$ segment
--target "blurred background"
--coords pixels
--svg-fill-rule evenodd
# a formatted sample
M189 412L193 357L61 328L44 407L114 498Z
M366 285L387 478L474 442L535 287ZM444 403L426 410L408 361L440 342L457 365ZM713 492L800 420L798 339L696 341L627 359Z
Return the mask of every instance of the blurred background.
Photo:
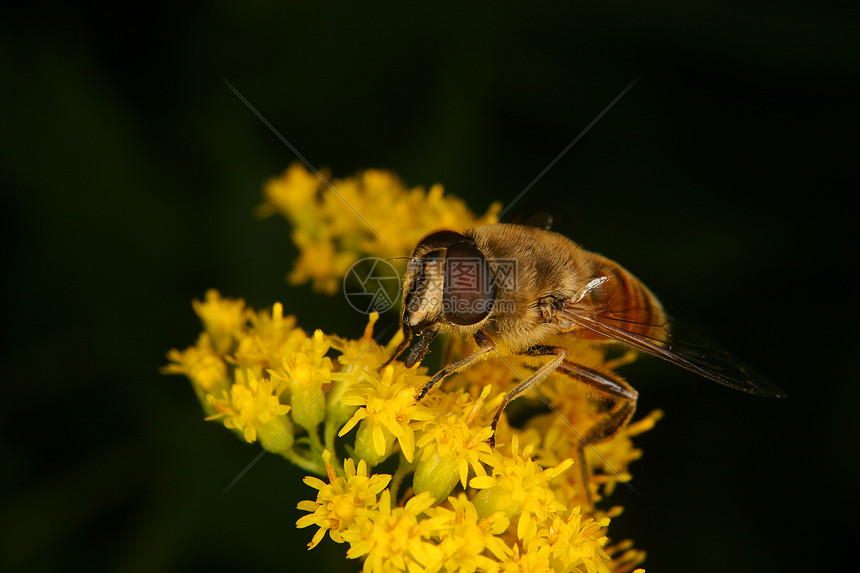
M681 2L412 4L229 2L87 7L56 3L0 8L0 214L4 233L0 429L0 568L4 571L358 571L361 563L344 561L345 548L328 541L307 553L312 530L295 530L296 502L311 495L299 471L280 458L267 455L226 495L220 493L258 453L214 423L206 423L187 380L158 374L168 349L193 344L201 327L190 305L211 286L260 308L281 300L303 327L359 337L366 319L344 301L285 284L295 254L284 219L255 219L263 184L297 158L224 83L226 79L315 167L329 166L338 178L369 167L392 169L410 186L440 183L481 214L494 199L509 204L634 78L639 80L525 195L513 212L552 212L556 229L625 265L655 291L673 314L768 373L790 396L784 402L749 397L646 358L625 371L640 393L639 415L661 407L667 417L638 441L646 456L632 467L637 494L620 487L612 501L627 507L609 531L649 551L648 571L824 571L854 545L852 529L834 525L838 514L856 522L858 470L857 288L849 267L854 263L860 41L857 6L851 3L731 1L699 6Z

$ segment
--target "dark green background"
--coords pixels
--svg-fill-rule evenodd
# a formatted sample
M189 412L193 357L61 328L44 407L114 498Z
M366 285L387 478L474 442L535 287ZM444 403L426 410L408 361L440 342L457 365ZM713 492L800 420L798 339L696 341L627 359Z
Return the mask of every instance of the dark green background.
M667 418L639 442L647 453L633 468L638 496L620 487L614 500L627 506L610 531L649 551L648 571L822 571L852 550L856 536L838 518L857 519L858 400L855 251L859 39L857 7L852 3L758 2L684 2L415 4L328 3L324 5L201 3L79 8L50 4L0 12L0 145L3 298L0 421L0 569L7 571L358 570L331 541L307 554L311 530L295 531L296 501L310 495L298 471L274 455L263 459L226 496L219 493L259 452L203 418L186 380L157 374L168 348L190 346L200 329L189 302L213 286L258 308L281 300L303 325L358 337L364 322L340 297L326 298L283 281L295 255L284 220L253 218L264 180L281 172L296 157L221 81L231 82L315 167L330 166L339 177L367 167L390 168L411 185L441 183L481 213L493 199L509 203L635 77L638 84L531 189L515 210L553 212L557 229L628 266L659 294L670 311L764 370L791 395L787 402L751 398L648 359L626 371L641 393L640 412L664 407Z

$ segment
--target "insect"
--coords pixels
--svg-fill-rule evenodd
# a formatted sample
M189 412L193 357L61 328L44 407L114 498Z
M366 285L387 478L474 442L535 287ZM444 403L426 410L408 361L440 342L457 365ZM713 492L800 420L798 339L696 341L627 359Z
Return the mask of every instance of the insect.
M440 381L496 353L550 358L504 397L492 422L493 436L500 416L506 405L554 371L560 372L586 385L610 405L606 420L592 427L583 438L584 444L604 441L627 424L635 410L638 394L627 382L609 370L599 371L568 360L567 337L599 344L620 343L658 357L721 384L756 395L784 398L782 391L749 366L669 319L655 296L635 276L611 260L588 251L562 235L542 228L513 224L495 224L458 232L447 230L433 232L423 238L413 251L404 280L401 323L405 338L390 360L394 359L411 345L414 332L419 335L404 362L408 368L420 363L429 350L430 344L439 333L473 336L479 350L442 368L419 392L418 401Z

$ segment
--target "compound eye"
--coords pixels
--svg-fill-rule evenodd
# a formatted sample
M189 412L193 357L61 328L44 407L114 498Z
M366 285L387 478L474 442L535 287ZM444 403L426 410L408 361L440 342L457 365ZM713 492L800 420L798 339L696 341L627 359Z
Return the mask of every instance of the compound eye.
M490 314L495 303L494 288L494 278L487 260L473 242L459 242L448 247L446 258L443 306L443 314L445 321L454 324L464 326L477 324Z
M449 230L441 230L429 234L422 239L415 248L413 256L419 252L424 253L447 248L457 243L464 242L474 244L473 240L459 233Z

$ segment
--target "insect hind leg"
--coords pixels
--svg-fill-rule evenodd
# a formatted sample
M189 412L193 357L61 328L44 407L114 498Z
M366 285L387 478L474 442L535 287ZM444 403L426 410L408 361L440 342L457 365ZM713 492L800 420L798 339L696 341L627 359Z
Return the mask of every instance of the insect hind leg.
M539 345L526 350L522 355L541 356L554 355L553 359L543 365L529 377L506 394L497 410L492 423L493 436L489 440L493 446L495 430L502 411L508 404L554 371L562 373L586 385L609 405L605 419L591 427L581 438L585 444L596 443L606 440L627 424L634 414L639 394L620 377L610 371L602 372L566 360L569 351L564 347Z
M580 439L576 451L576 461L580 468L582 484L589 504L593 506L593 499L591 489L588 485L591 481L590 470L585 460L585 448L610 438L618 431L627 425L635 412L638 397L638 393L620 377L610 372L602 372L565 360L557 367L557 371L563 373L587 386L608 404L608 410L599 422L593 425L583 434L579 435Z
M584 384L594 392L603 400L608 403L607 419L590 428L583 439L591 443L597 443L609 438L626 424L635 412L638 395L637 391L616 374L608 371L602 372L565 360L557 368L558 372L563 373Z

